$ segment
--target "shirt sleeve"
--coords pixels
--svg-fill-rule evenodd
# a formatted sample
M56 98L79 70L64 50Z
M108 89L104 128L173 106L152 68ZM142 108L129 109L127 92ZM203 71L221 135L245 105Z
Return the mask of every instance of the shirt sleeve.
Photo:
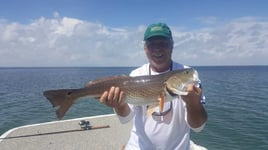
M202 131L206 124L206 122L204 123L200 126L201 127L195 128L190 127L194 132L198 132Z

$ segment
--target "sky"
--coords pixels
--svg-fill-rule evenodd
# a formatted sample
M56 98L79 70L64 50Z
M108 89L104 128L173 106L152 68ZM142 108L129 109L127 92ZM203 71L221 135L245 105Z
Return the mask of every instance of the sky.
M148 62L143 49L143 35L146 28L149 24L161 22L168 24L172 31L174 42L174 46L172 59L177 62L192 66L238 65L268 65L268 10L267 12L268 1L264 0L170 0L166 1L160 0L22 0L10 0L6 1L2 1L0 7L0 67L34 67L97 66L139 66Z

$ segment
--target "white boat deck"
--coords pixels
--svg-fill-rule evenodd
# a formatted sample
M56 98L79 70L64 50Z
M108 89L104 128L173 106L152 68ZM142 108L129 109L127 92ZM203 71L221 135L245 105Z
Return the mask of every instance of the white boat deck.
M87 150L91 149L98 150L121 150L122 148L127 142L129 138L131 127L132 129L132 122L125 124L121 124L118 119L113 113L108 115L96 116L90 117L80 118L68 120L58 121L23 126L9 130L0 137L0 150ZM81 130L81 126L78 124L82 120L89 121L93 128L89 130ZM207 150L206 148L198 145L191 141L190 144L190 150Z
M112 114L109 115L107 115L82 118L44 123L25 126L20 127L12 129L3 134L0 138L0 149L3 150L67 150L77 150L100 149L121 149L127 142L129 138L129 134L133 123L121 124L116 116ZM87 130L82 131L79 124L80 120L85 120L89 121L93 128L96 127L102 127L104 128Z

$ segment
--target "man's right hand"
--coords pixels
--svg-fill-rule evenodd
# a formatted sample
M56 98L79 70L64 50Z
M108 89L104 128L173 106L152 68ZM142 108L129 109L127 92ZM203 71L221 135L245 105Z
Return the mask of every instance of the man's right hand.
M105 91L100 98L100 102L107 105L107 106L115 108L113 107L119 107L124 104L124 99L123 101L124 97L123 99L124 95L124 92L119 89L121 88L117 87L114 87L112 86L109 91Z
M127 103L125 103L124 98L125 96L123 91L121 91L119 87L111 87L109 91L105 91L100 98L100 102L110 107L114 108L115 112L119 115L122 116L126 116L130 113L130 109Z

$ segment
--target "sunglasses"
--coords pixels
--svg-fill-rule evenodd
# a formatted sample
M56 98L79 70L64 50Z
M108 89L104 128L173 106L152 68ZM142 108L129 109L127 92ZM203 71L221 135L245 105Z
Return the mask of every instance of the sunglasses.
M146 41L146 47L150 50L159 48L157 49L168 49L172 46L170 41L161 41L157 42L153 41L152 42L148 41L147 43Z

